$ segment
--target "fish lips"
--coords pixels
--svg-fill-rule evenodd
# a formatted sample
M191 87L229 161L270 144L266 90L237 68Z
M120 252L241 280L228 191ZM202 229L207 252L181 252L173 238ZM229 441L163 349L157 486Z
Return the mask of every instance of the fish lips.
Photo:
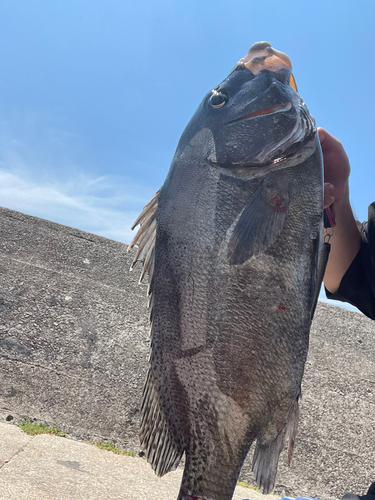
M262 116L270 115L275 113L288 111L291 109L292 105L291 101L280 104L273 105L266 108L260 109L246 114L238 118L232 120L228 122L229 124Z

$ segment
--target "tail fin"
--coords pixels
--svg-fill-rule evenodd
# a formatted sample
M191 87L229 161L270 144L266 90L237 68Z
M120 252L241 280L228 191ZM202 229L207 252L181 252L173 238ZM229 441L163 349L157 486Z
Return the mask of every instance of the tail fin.
M269 494L274 488L279 456L287 441L289 440L288 455L288 465L290 465L293 451L294 443L298 425L299 411L297 400L291 407L284 427L274 440L263 445L258 442L255 449L252 466L256 482L262 494Z

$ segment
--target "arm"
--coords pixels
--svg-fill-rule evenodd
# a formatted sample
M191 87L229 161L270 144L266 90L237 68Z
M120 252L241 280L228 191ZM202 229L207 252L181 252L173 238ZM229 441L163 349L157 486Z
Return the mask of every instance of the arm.
M334 203L336 218L336 226L334 229L334 234L330 241L331 245L331 250L324 278L324 283L326 287L331 293L335 293L338 289L341 281L360 248L361 240L360 231L352 211L349 200L349 189L348 182L350 171L350 167L348 158L342 145L339 141L322 128L319 128L318 131L322 149L324 162L324 209Z

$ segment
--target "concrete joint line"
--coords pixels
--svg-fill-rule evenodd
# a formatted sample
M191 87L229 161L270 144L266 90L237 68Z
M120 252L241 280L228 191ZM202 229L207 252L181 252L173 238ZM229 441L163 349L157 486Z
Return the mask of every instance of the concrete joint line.
M28 442L13 454L9 459L4 461L4 463L1 463L0 461L0 472L5 465L10 463L13 459L27 448L30 444L37 436L31 436Z
M125 289L113 287L114 286L103 284L96 280L93 280L87 277L82 278L66 271L59 271L30 262L17 259L11 257L7 254L0 254L11 261L17 262L18 263L36 268L53 273L61 275L68 276L72 278L78 282L84 280L94 283L100 287L109 288L113 290L118 292L125 293ZM127 270L125 268L124 272Z
M98 244L95 240L82 236L68 232L67 234L70 236L80 239L96 244ZM100 243L99 244L100 246Z
M80 377L76 377L54 369L41 365L34 363L29 362L15 358L10 357L5 355L1 355L2 358L8 361L21 364L30 366L52 372L60 376L65 376L63 377L69 378L73 380L80 380Z
M71 375L69 375L64 372L58 370L34 363L24 361L20 359L14 358L1 354L1 358L12 362L30 366L55 373L56 375L68 378L75 381L79 381L82 380L82 377L78 377ZM96 384L90 381L90 385L94 387L108 389L109 391L113 390L111 387L103 384Z

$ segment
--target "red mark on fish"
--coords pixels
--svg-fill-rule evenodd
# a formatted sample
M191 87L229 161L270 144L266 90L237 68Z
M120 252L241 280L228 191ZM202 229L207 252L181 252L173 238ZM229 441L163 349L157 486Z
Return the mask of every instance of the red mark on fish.
M287 208L285 201L280 195L276 195L269 199L269 204L278 212L284 212L288 209Z

